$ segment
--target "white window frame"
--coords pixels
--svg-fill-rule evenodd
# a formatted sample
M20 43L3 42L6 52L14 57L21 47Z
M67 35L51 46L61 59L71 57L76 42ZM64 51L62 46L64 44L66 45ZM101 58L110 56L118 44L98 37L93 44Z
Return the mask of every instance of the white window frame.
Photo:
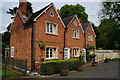
M58 48L57 47L46 47L45 52L45 58L46 60L53 59L58 59ZM47 59L46 55L47 49L48 48L48 55L49 57ZM50 51L52 48L52 57L50 57ZM56 51L54 53L54 49L56 49Z
M72 32L72 38L80 39L79 38L79 30L77 30L73 29Z
M93 41L93 37L92 34L88 34L88 41Z
M52 9L49 13L49 15L53 17L54 15L54 11L53 13ZM52 13L53 15L51 15L51 11Z
M50 22L46 21L46 34L58 35L58 25L55 23ZM51 30L52 27L52 32Z
M80 55L80 48L73 48L73 56L75 57L79 57ZM77 52L77 53L76 54L76 52Z
M11 57L14 57L14 51L15 53L14 47L13 45L11 48Z

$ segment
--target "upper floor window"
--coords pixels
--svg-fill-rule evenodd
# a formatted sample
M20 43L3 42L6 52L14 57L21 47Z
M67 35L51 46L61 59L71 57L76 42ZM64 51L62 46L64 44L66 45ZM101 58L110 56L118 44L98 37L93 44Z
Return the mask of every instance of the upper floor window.
M57 25L56 24L47 22L46 25L46 33L51 34L57 34Z
M49 14L50 16L54 16L54 15L53 11L50 11Z
M73 56L75 57L79 57L79 53L80 55L79 51L80 52L79 49L80 48L73 48Z
M88 41L93 41L92 36L92 34L89 34L88 37Z
M75 38L79 38L79 30L73 30L73 36L71 37Z

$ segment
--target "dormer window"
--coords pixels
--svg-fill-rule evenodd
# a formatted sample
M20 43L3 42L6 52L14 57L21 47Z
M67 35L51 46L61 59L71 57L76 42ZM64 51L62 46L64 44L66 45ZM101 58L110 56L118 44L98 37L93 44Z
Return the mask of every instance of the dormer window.
M50 11L49 15L53 17L54 15L53 11Z

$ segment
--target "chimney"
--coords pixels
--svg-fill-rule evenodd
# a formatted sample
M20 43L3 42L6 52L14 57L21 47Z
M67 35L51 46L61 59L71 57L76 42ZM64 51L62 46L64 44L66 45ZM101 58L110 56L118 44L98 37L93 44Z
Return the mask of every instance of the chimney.
M19 0L19 10L23 16L26 16L27 6L27 0Z
M19 10L22 16L24 16L25 19L25 17L28 18L32 15L32 10L31 3L29 2L26 1L28 0L19 0Z

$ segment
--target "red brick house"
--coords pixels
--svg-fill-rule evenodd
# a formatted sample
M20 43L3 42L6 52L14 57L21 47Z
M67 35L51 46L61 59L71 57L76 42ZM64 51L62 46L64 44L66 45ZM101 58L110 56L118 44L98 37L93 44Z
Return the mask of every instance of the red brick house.
M66 27L65 28L65 49L70 51L68 51L70 55L69 57L72 58L79 58L80 54L80 52L81 54L84 47L84 32L80 22L79 21L78 17L76 16L78 15L74 15L63 19L63 21Z
M87 45L91 45L95 47L96 49L96 38L95 40L96 36L91 22L86 22L88 23L83 23L82 25L85 35L84 33L85 39L85 48L87 48Z
M21 2L21 0L20 0L19 4L19 8L13 21L11 28L10 46L11 54L11 58L17 59L21 59L23 60L27 59L28 61L28 63L29 69L33 69L33 68L35 64L40 62L42 60L40 59L48 60L59 59L63 59L78 58L80 54L85 47L86 46L85 43L87 44L91 44L95 46L95 34L92 27L90 25L88 28L82 27L78 18L77 15L74 15L67 18L61 19L61 18L56 9L53 3L50 4L46 6L40 10L34 13L32 13L31 7L31 3L27 2L27 0L23 0L26 2ZM89 33L92 34L93 41L91 42L85 40L89 38L83 36L89 36ZM45 47L44 49L40 49L39 44L42 40L43 41L45 45Z

